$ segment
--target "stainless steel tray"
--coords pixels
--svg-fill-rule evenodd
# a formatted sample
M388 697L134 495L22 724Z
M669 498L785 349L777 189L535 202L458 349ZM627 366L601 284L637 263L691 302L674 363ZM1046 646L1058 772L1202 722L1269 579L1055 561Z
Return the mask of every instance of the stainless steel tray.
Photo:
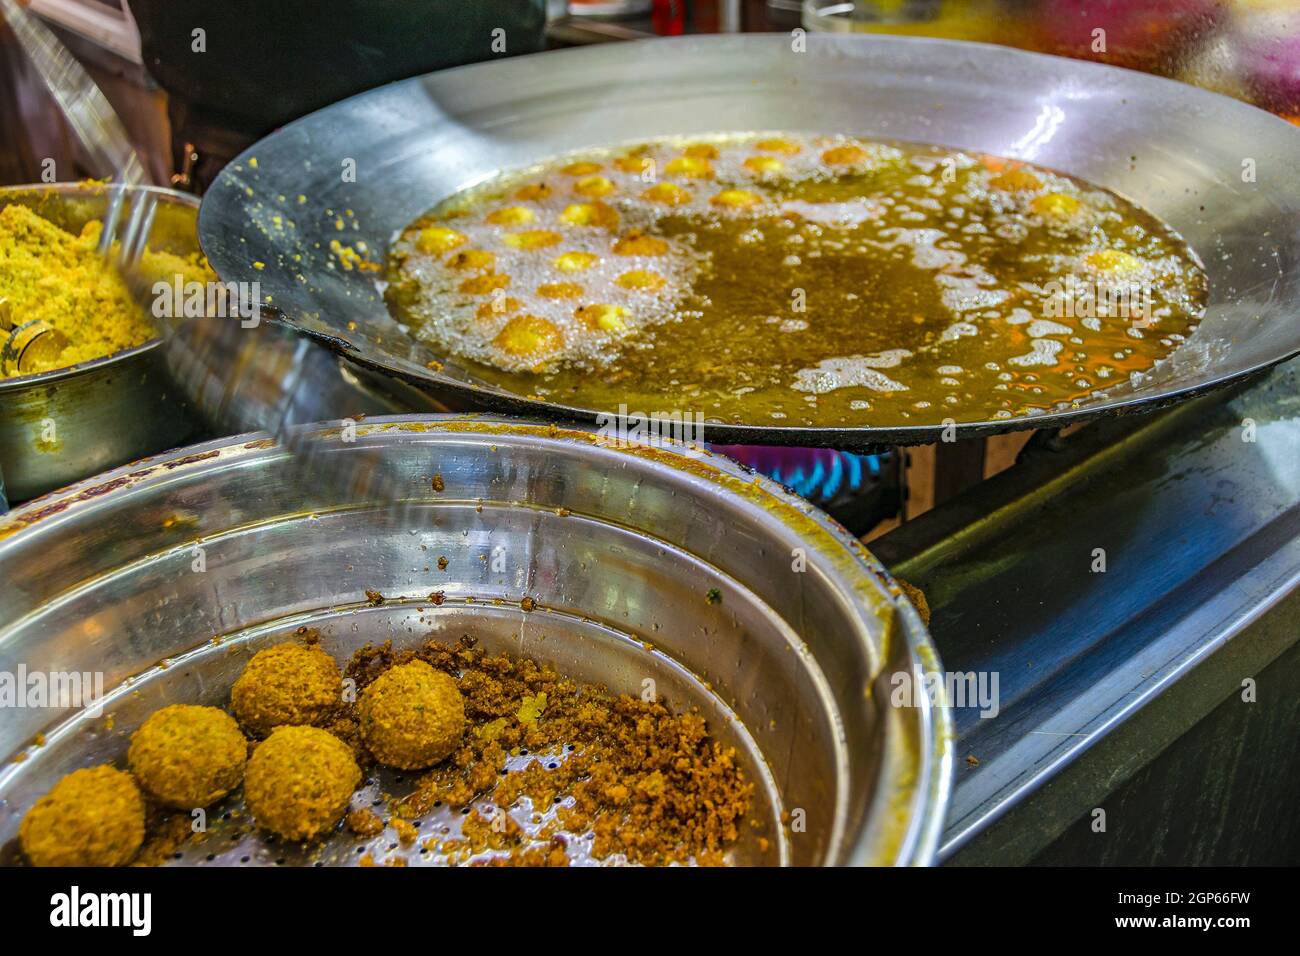
M108 693L101 716L70 709L15 708L0 725L0 841L10 862L20 815L61 775L77 767L121 759L131 733L152 709L174 701L222 705L250 653L306 624L321 629L323 646L342 660L367 640L412 645L431 633L446 641L471 632L487 647L548 660L576 677L637 694L648 676L673 708L700 706L716 736L737 746L758 789L754 809L772 843L765 853L752 833L734 849L735 863L926 863L932 859L952 771L947 710L918 694L894 707L898 681L916 688L939 661L917 614L863 547L813 507L723 458L670 448L610 448L592 433L455 416L407 417L368 420L351 436L332 425L319 429L326 455L367 455L401 502L397 508L330 499L328 487L306 501L288 480L287 456L262 434L196 446L97 477L14 512L0 522L0 559L8 579L0 597L0 671L101 673ZM209 811L209 840L183 850L177 863L354 863L365 850L387 857L391 833L367 841L343 831L315 848L279 845L247 830L237 796ZM459 814L443 808L421 819L422 837L458 827ZM408 780L373 778L356 800L375 800L380 788L399 794ZM783 831L777 816L799 808L807 814L804 832ZM417 848L405 854L411 863L438 862ZM386 598L373 607L366 589Z

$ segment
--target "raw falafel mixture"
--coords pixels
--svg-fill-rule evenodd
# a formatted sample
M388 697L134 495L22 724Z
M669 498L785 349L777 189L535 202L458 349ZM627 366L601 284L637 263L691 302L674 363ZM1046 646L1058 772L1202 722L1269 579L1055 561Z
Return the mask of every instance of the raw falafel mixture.
M20 371L0 369L0 379L22 374L43 372L106 356L142 344L157 335L152 320L139 307L122 278L97 250L102 223L91 220L75 235L18 202L0 208L0 300L9 314L5 325L40 321L63 335L66 345ZM206 283L216 278L201 255L180 256L160 250L147 250L139 267L145 279L171 282L178 276L187 282Z

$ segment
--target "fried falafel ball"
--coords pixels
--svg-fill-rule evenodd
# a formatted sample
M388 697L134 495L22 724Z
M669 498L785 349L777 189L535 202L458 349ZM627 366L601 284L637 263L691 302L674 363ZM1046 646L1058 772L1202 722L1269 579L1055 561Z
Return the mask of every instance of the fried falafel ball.
M365 688L359 700L360 733L367 747L379 762L395 768L411 770L429 767L450 755L459 742L466 725L463 698L454 679L423 661L414 660L387 670Z
M263 650L254 655L231 689L231 709L245 729L255 736L265 736L276 727L284 725L318 725L328 720L340 703L342 695L342 681L338 667L332 657L316 645L284 643Z
M246 768L244 790L247 805L258 825L289 840L308 841L333 827L343 816L362 775L350 748L327 731L307 726L280 726L255 748Z
M189 705L170 705L152 714L133 734L128 754L128 763L137 782L146 793L164 805L181 809L205 807L215 802L237 787L242 780L247 756L247 743L235 719L216 707Z
M143 843L145 830L145 804L139 789L130 774L105 765L75 771L65 776L26 813L19 827L20 845L28 860L35 866L120 866L129 863Z

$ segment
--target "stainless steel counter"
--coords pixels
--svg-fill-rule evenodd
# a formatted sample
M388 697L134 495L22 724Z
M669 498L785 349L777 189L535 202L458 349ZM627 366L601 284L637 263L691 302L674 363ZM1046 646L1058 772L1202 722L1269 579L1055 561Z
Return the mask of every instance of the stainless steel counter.
M887 567L925 590L933 611L932 632L948 671L998 676L998 715L982 719L974 706L955 709L958 769L940 857L955 862L1028 863L1107 802L1178 740L1201 734L1207 747L1229 730L1205 719L1226 701L1240 701L1245 680L1256 682L1257 708L1282 695L1300 699L1294 686L1259 679L1266 666L1295 649L1300 628L1300 366L1293 362L1233 393L1208 397L1154 416L1097 423L1069 438L1032 442L1017 466L871 544ZM1291 707L1271 733L1283 758L1273 774L1294 778L1300 770L1300 744ZM1270 809L1284 819L1287 808L1261 805L1244 826L1267 828ZM1228 792L1233 784L1230 769L1204 785ZM1213 840L1234 840L1232 825L1220 822ZM1104 550L1105 571L1095 571L1098 550ZM1144 788L1160 788L1159 779L1144 779Z

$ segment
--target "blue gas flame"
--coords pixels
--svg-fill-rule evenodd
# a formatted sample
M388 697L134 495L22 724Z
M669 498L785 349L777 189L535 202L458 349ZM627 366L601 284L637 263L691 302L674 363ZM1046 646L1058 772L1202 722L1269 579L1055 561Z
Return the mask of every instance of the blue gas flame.
M882 469L881 457L877 455L863 455L828 449L791 448L739 445L720 445L713 448L787 487L799 495L815 502L831 500L843 492L851 493L860 490L879 476Z

